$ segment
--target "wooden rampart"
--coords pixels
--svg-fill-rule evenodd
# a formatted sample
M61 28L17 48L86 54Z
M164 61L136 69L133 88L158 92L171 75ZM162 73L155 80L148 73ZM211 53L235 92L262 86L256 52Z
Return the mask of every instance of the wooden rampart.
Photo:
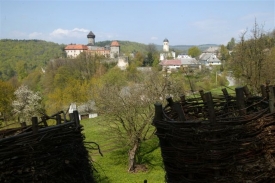
M155 103L155 117L152 124L156 127L156 135L158 136L164 165L166 173L166 181L169 183L261 183L275 183L275 127L274 94L275 88L272 86L266 86L262 91L262 96L252 96L246 87L239 87L235 89L235 96L229 95L226 89L223 89L223 95L219 96L214 96L209 92L200 91L200 97L196 98L188 99L183 95L180 101L175 101L170 97L166 98L168 103L164 108L160 103Z
M86 142L84 142L84 137L81 132L84 128L79 124L78 112L75 110L68 122L65 117L65 114L63 120L61 114L64 112L59 112L51 116L43 116L40 121L35 117L32 118L32 125L27 125L23 123L22 127L3 130L0 131L0 182L3 183L71 183L94 183L93 172L93 166L90 160ZM47 119L56 119L56 124L52 126L48 126Z

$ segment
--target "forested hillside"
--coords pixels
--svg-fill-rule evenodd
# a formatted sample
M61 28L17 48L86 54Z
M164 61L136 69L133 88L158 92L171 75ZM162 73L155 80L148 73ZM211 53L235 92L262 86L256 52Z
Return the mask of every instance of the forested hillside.
M192 47L196 46L197 47L202 51L203 51L212 46L220 46L216 44L203 44L201 45L169 45L170 50L173 50L177 52L178 53L183 54L181 53L187 54L188 50ZM156 45L156 48L160 51L162 51L163 47L163 45Z
M7 80L11 78L16 75L18 76L18 79L26 77L33 70L38 67L44 67L48 63L50 59L64 57L64 49L65 45L61 45L56 43L39 40L20 40L2 39L0 42L0 79Z
M140 52L144 54L144 53L148 52L148 45L140 43L128 41L118 41L120 45L121 52L127 54L134 52ZM174 50L175 51L179 54L183 53L187 54L189 48L190 48L197 45L170 45L170 50ZM212 46L220 46L216 44L204 44L202 45L198 45L197 47L202 51ZM97 46L101 46L110 45L112 41L108 40L109 41L105 41L97 42L96 44ZM155 45L157 50L161 52L163 48L163 45Z
M134 52L139 52L144 53L148 52L148 47L147 47L148 45L140 43L128 41L119 41L118 39L118 41L120 45L121 52L127 54ZM105 41L97 42L96 45L98 46L102 46L102 47L106 45L110 45L112 41L108 40L109 41Z
M0 79L4 80L8 80L14 76L17 76L18 81L26 77L34 70L39 67L45 67L50 60L56 58L62 58L66 57L64 50L65 45L41 40L22 40L2 39L0 42ZM148 45L140 43L128 41L119 41L121 53L128 54L135 52L139 52L143 54L147 54L148 50ZM180 45L176 46L170 46L171 51L173 49L178 53L186 53L190 46L186 45ZM112 41L102 41L96 43L97 46L101 46L110 45ZM162 45L156 45L156 49L160 51L162 50ZM198 47L202 50L206 47L202 45Z

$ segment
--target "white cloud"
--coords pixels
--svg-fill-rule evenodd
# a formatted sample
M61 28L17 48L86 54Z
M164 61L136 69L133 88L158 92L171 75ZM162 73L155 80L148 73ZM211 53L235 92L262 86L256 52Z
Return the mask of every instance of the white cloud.
M50 38L58 38L60 39L68 37L73 38L81 38L86 37L88 32L89 32L89 30L81 28L75 28L71 30L64 29L60 28L59 28L55 30L49 34L50 36Z
M153 36L149 39L154 40L158 40L158 37Z
M79 32L88 33L89 31L89 30L81 28L75 28L71 31L75 32Z

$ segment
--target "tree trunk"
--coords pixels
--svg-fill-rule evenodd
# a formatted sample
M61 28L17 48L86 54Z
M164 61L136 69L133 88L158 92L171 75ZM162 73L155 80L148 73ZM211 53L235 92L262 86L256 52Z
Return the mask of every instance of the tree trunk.
M130 150L128 155L129 157L128 173L129 172L133 172L135 170L136 160L136 156L140 143L139 145L139 140L138 140L136 141L135 142L133 148Z

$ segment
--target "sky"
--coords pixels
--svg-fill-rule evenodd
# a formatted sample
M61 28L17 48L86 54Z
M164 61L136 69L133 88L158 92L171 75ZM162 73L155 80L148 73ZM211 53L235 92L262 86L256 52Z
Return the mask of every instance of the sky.
M117 40L130 41L146 44L154 43L153 44L161 45L166 37L171 45L227 44L233 37L238 41L241 35L245 30L249 36L255 22L265 31L269 32L275 29L275 1L259 0L134 0L45 0L0 0L0 39L37 39L66 44L74 43L77 44L88 44L87 35L91 30L95 35L95 41Z

